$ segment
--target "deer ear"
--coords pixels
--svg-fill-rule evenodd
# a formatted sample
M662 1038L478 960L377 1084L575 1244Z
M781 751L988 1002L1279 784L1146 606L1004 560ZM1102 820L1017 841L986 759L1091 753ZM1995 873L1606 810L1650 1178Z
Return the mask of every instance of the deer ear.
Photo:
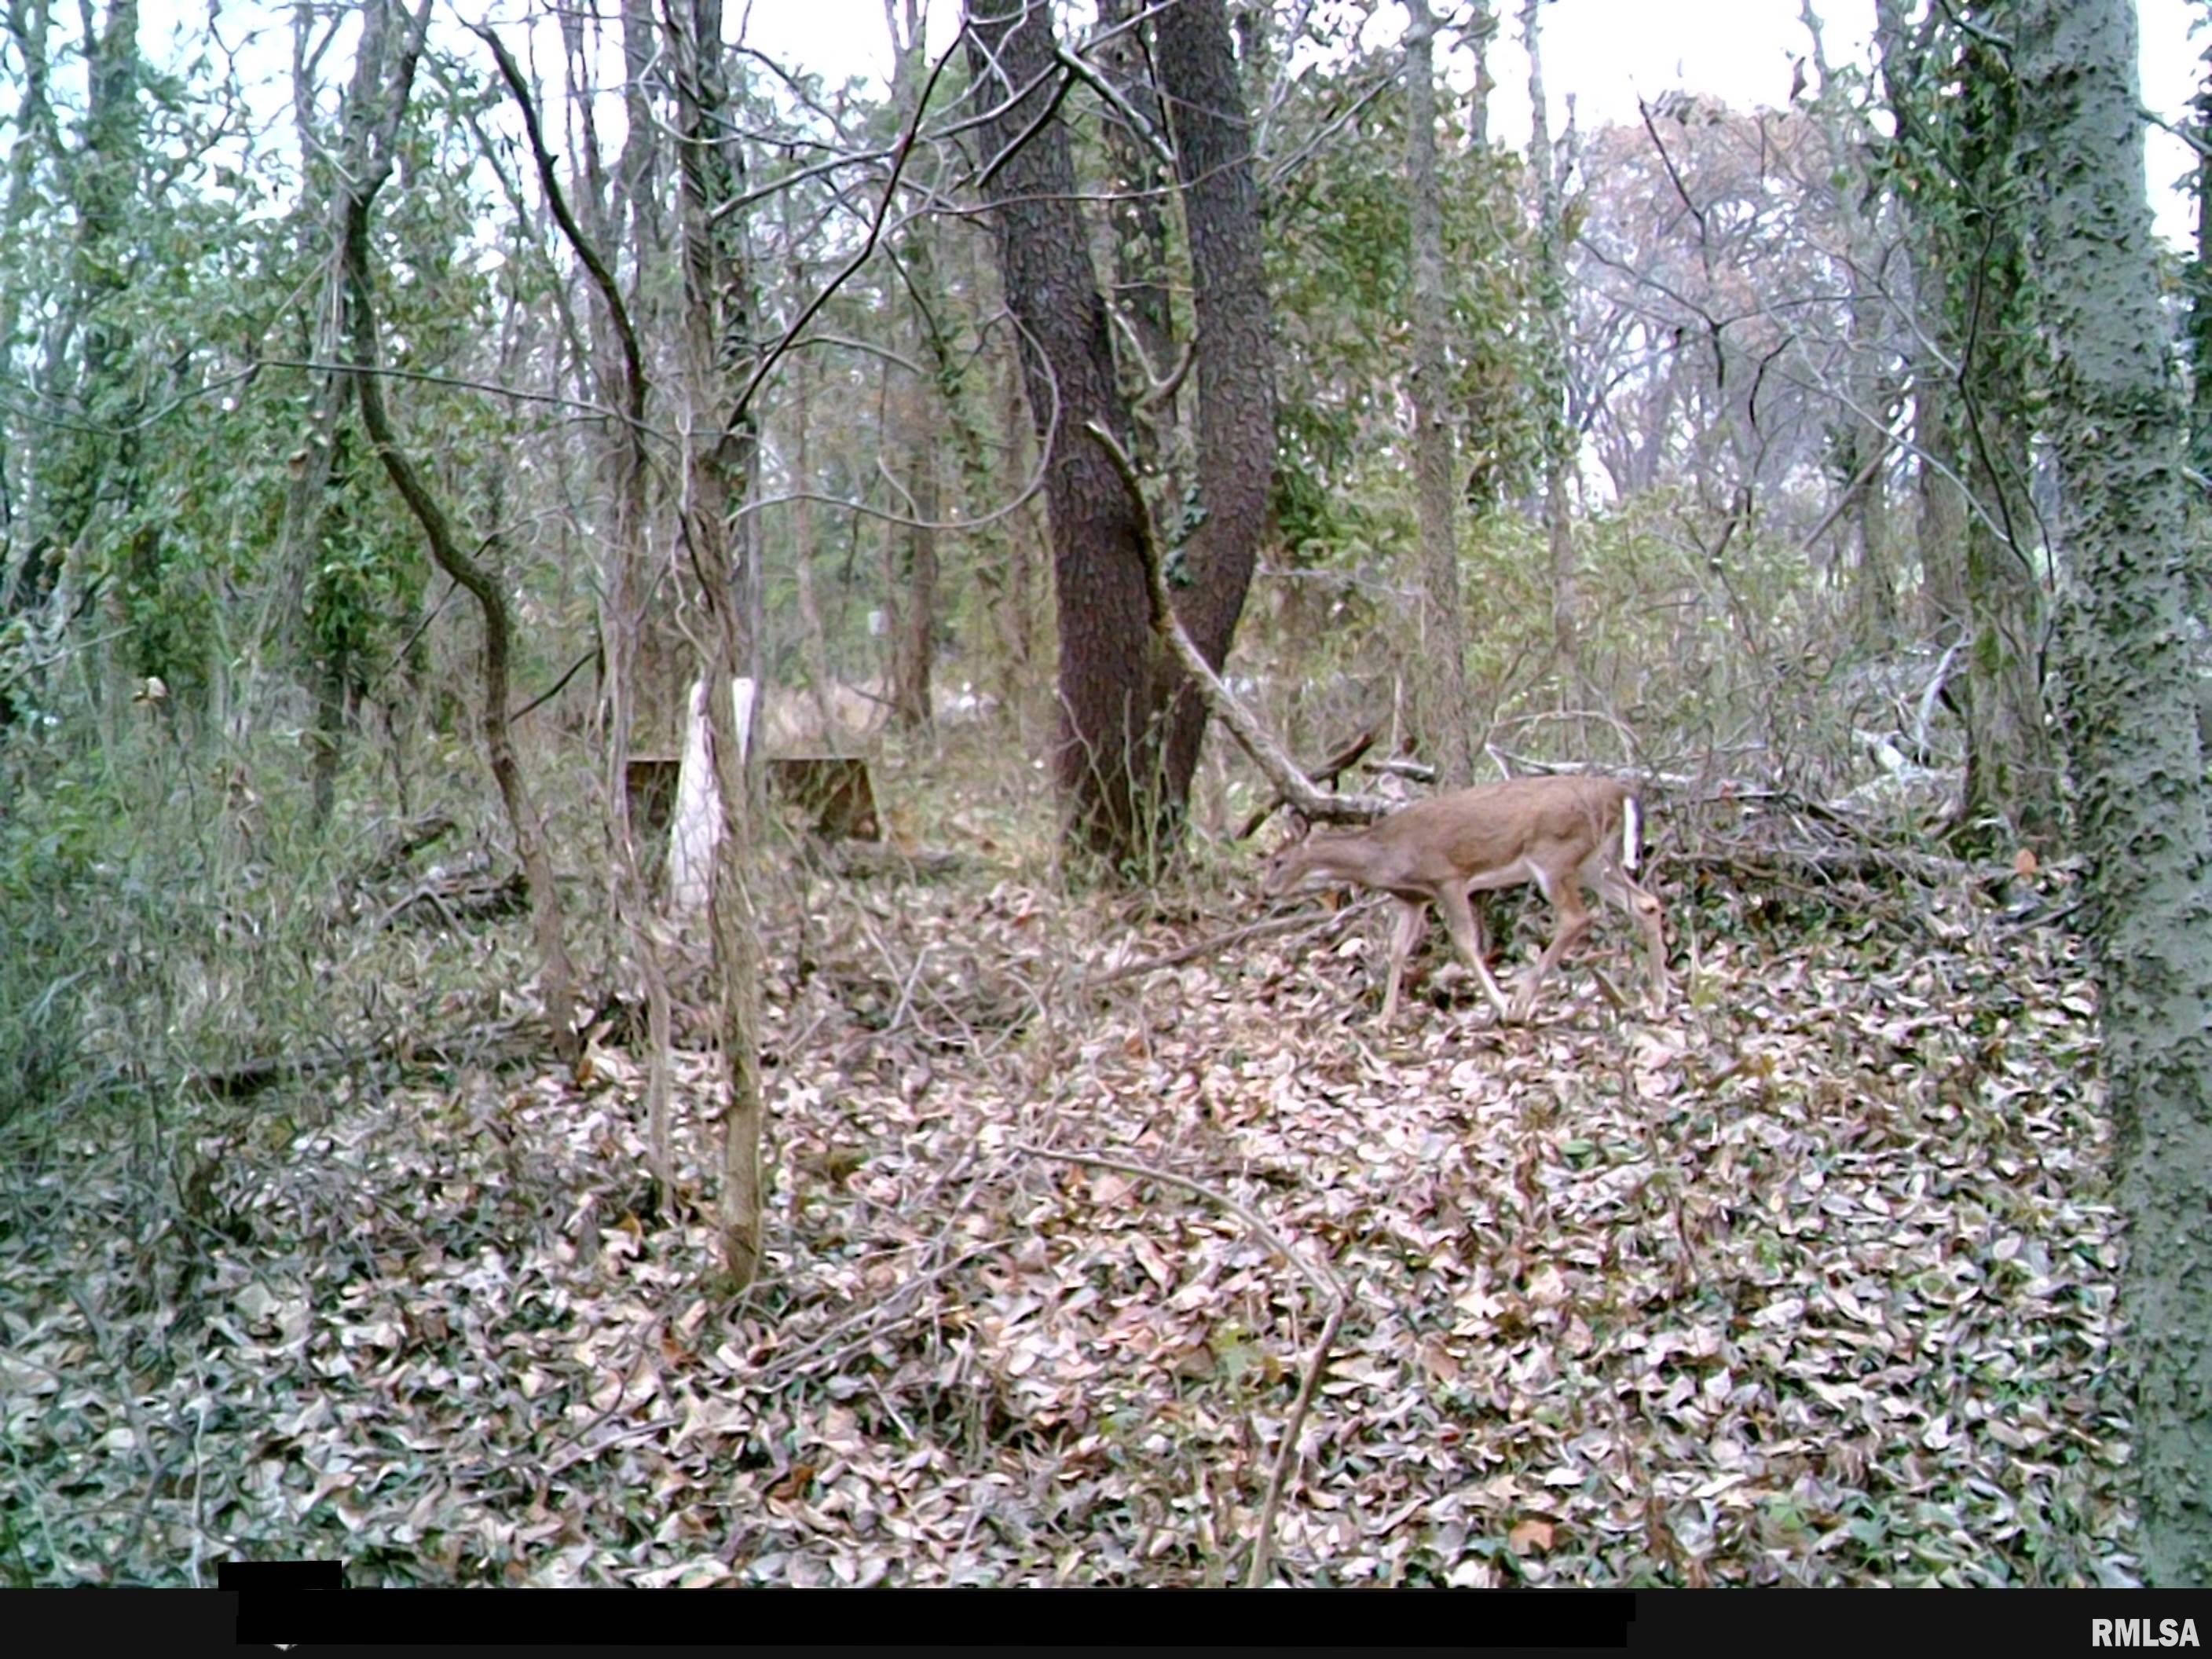
M1293 845L1306 839L1310 834L1313 827L1310 820L1294 809L1286 809L1285 820L1290 834L1284 846Z

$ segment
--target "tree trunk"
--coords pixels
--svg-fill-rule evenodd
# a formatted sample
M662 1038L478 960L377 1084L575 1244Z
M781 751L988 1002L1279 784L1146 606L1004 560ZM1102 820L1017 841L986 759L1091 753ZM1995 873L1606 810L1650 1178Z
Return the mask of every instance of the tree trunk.
M2185 274L2185 289L2190 299L2188 336L2191 368L2191 460L2200 474L2212 475L2212 62L2208 62L2191 103L2193 135L2198 143L2196 180L2196 258ZM2192 608L2202 617L2206 596L2201 590L2192 594Z
M740 216L721 210L744 193L744 154L727 119L720 0L674 0L668 9L670 58L682 143L680 162L686 366L693 417L684 424L683 535L715 622L708 668L710 740L723 826L714 860L709 921L722 989L721 1042L728 1095L723 1127L721 1243L726 1273L741 1287L757 1276L763 1243L763 1106L759 1055L759 918L754 896L756 827L761 793L753 745L732 695L734 677L759 684L762 605L755 520L737 514L752 489L758 462L757 431L751 409L736 403L732 389L751 384L759 321Z
M1554 663L1563 697L1577 697L1581 679L1578 587L1568 493L1572 432L1566 417L1570 329L1559 185L1551 143L1541 62L1537 0L1526 0L1521 21L1529 67L1528 88L1532 110L1530 156L1537 196L1541 356L1545 383L1540 389L1546 533L1550 562Z
M1959 829L1970 832L1992 818L2031 846L2047 842L2057 826L2057 768L2041 698L2043 599L2027 497L2027 361L2036 325L2022 270L2018 198L2026 177L2015 140L2021 112L2012 69L1989 31L1961 27L1947 10L1916 27L1902 0L1876 0L1876 29L1884 86L1896 130L1895 161L1912 187L1903 191L1919 331L1931 343L1915 368L1924 501L1942 501L1949 479L1937 481L1938 462L1973 494L1960 502L1955 541L1923 546L1937 614L1956 622L1966 640L1965 672L1954 695L1965 718L1969 759ZM1960 83L1974 90L1972 100L1952 95Z
M555 1049L564 1063L573 1063L580 1048L574 1024L574 985L551 857L514 747L509 721L512 621L502 581L462 548L443 507L402 446L384 402L379 374L381 360L369 234L370 209L392 168L398 139L427 24L429 0L412 21L392 0L373 0L365 9L362 52L376 54L380 70L371 82L376 103L350 121L343 185L346 198L344 246L356 391L364 424L392 484L419 524L434 561L477 602L483 629L483 726L488 763L501 798L526 881L543 978L546 1018Z
M2180 469L2187 424L2167 369L2156 241L2145 196L2134 9L2124 0L2020 0L2014 20L2027 134L2040 194L2034 252L2051 356L2051 428L2063 477L2058 536L2080 592L2065 637L2069 671L2065 717L2094 891L2104 1067L2117 1131L2121 1201L2134 1230L2124 1288L2134 1351L2142 1573L2155 1586L2212 1583L2212 907L2202 754L2191 705L2193 667L2186 641L2186 493Z
M346 725L346 704L349 676L347 655L342 649L319 654L313 683L315 717L310 744L311 825L319 835L329 821L334 809L337 778L342 769Z
M1929 625L1966 640L1971 629L1966 579L1966 501L1960 480L1961 450L1954 421L1954 390L1933 364L1923 364L1929 373L1916 376L1914 437L1920 457L1917 467L1917 532ZM1958 696L1971 696L1970 690L1961 683Z
M988 416L979 410L973 356L962 343L957 324L969 302L939 270L939 222L925 216L908 224L896 239L895 257L902 263L920 360L929 371L928 381L913 396L908 426L915 471L912 491L924 520L938 520L947 493L963 518L986 520L955 540L968 550L967 568L982 594L988 635L1003 643L1003 705L1015 708L1026 659L1026 595L1006 527L990 514L1000 491L985 428ZM922 0L884 0L887 27L898 55L894 70L893 100L902 120L911 120L923 86ZM937 616L938 547L933 534L927 545L908 546L912 605L905 613L908 657L921 661L916 606L933 622ZM929 455L949 438L957 467L944 483ZM933 691L926 685L914 706L925 720L933 709ZM967 291L973 293L973 264Z
M933 525L939 519L941 502L934 452L941 439L933 421L926 386L908 384L896 398L897 447L903 453L908 523L894 531L895 559L890 574L893 620L889 693L892 719L909 733L928 726L933 712L934 642L938 626L938 544ZM894 244L894 258L903 254L918 357L936 357L940 388L950 393L959 378L956 370L949 386L943 379L945 358L939 314L948 307L935 280L931 221L924 217ZM885 21L896 53L892 103L902 122L913 120L922 90L922 0L904 0L902 25L897 0L884 0Z
M921 526L937 521L941 505L931 441L922 431L917 396L905 399L912 416L911 471L908 489L912 512L919 522L900 527L902 587L891 695L895 718L909 732L928 725L933 710L933 672L937 614L938 562L935 532Z
M1860 489L1856 506L1859 556L1851 592L1855 632L1863 644L1886 647L1897 641L1898 623L1887 486L1887 434L1871 440L1883 446L1884 453L1861 462L1872 469Z
M1474 73L1468 103L1468 144L1470 150L1478 153L1487 149L1490 143L1488 119L1490 101L1497 86L1490 67L1490 54L1499 28L1493 0L1474 0L1464 33L1474 61Z
M1114 230L1115 302L1132 336L1146 383L1136 390L1139 397L1168 375L1174 366L1176 346L1168 279L1169 246L1164 172L1153 144L1164 141L1169 127L1146 68L1143 25L1131 21L1144 9L1131 0L1099 0L1101 40L1097 55L1104 71L1130 111L1109 111L1103 125L1114 198L1109 212ZM1155 431L1141 424L1136 434L1138 459L1148 464L1160 459ZM1148 127L1151 141L1132 125L1133 119Z
M311 750L312 827L319 834L334 808L337 776L343 760L343 722L331 714L332 692L343 699L343 672L319 658L308 636L307 597L312 573L319 556L341 417L352 387L342 366L345 337L344 190L333 188L320 220L322 267L313 289L313 307L301 347L316 368L307 370L310 392L299 447L287 460L288 478L276 556L278 586L276 619L282 652L293 661L315 702L317 714ZM326 142L313 118L316 89L309 81L309 33L317 24L309 8L295 13L294 108L303 154ZM375 88L363 81L380 69L374 53L360 52L346 107L355 121L368 118Z
M1966 659L1971 688L1968 785L1962 807L1961 827L1996 818L2022 842L2047 848L2058 831L2057 767L2042 694L2043 598L2025 540L2034 523L2026 497L2027 436L2018 414L1985 408L1972 473L1984 509L1966 522L1965 573L1972 632ZM1991 522L1992 507L2002 516Z
M1066 842L1071 852L1114 866L1138 859L1147 848L1159 793L1149 712L1152 647L1134 514L1109 459L1083 432L1093 420L1128 442L1128 414L1115 385L1108 318L1091 264L1066 131L1049 109L1055 94L1055 40L1047 0L969 2L969 59L981 108L1000 107L977 127L1006 299L1024 332L1021 356L1030 416L1046 459L1044 493L1050 518L1060 651L1060 726L1052 761L1066 808Z
M1157 17L1160 82L1175 132L1178 179L1193 270L1199 495L1204 515L1183 546L1188 583L1178 600L1177 613L1208 664L1218 671L1230 650L1262 540L1268 534L1276 436L1271 317L1262 262L1263 240L1249 125L1224 0L1180 0ZM1170 704L1164 781L1166 813L1179 828L1208 716L1205 701L1170 663L1161 678Z
M791 364L788 404L792 453L791 477L797 497L791 504L795 596L804 665L818 726L826 741L836 727L833 696L834 673L816 585L812 505L806 497L816 488L810 452L812 368L809 354L800 353ZM793 293L804 292L806 276L797 254L800 243L793 216L793 192L786 191L781 204L786 241L794 250L789 273Z
M803 496L791 503L796 607L799 623L804 665L819 729L827 736L836 725L832 693L834 672L816 584L816 560L811 505ZM814 489L810 449L810 364L802 353L792 367L790 413L793 443L792 474L796 489L804 492Z
M609 220L623 208L621 192L653 171L647 153L657 127L631 134L624 150L612 216L602 198L596 132L586 117L582 130L591 186L570 212L554 158L545 143L536 100L520 70L492 29L478 27L522 115L544 200L593 289L591 387L622 416L602 423L596 435L613 507L601 568L604 593L600 625L605 695L605 790L611 855L607 861L610 898L647 1007L647 1153L657 1206L663 1214L672 1213L674 1183L670 1139L672 1010L663 938L649 909L628 786L644 622L652 584L646 544L648 473L644 434L649 388L633 308L621 293L606 252L611 239ZM571 75L587 55L578 20L563 18ZM588 102L591 90L571 84L571 96ZM641 240L632 250L641 262L650 252Z
M957 462L956 483L949 494L967 519L985 516L996 494L996 478L977 399L969 357L949 325L959 305L939 272L933 220L911 227L902 242L921 356L942 402L941 410L916 416L921 443L949 436ZM1014 708L1027 660L1027 591L1006 527L996 520L978 526L959 539L971 550L968 566L982 592L992 633L1004 643L1006 671L1002 684L1004 707ZM941 489L933 467L916 480L916 495L933 503L923 517L937 519ZM929 609L935 612L935 547L932 543ZM936 417L949 424L949 434L935 426Z
M1845 257L1856 275L1846 314L1846 385L1861 413L1840 412L1848 435L1839 471L1846 489L1854 489L1859 554L1848 595L1854 635L1863 646L1885 650L1896 641L1896 617L1890 558L1887 483L1889 428L1897 399L1888 370L1890 353L1883 326L1891 301L1874 287L1887 250L1861 207L1867 176L1855 159L1863 153L1864 127L1857 117L1847 131L1848 95L1838 88L1826 53L1823 25L1812 0L1802 0L1800 19L1809 37L1819 85L1812 103L1836 181L1831 202Z
M2036 520L2029 500L2028 382L2032 371L2024 339L2032 323L2024 263L2025 216L2016 194L2027 173L2020 138L2021 106L2012 84L2013 65L1971 37L1964 48L1967 75L1993 81L2008 97L1991 99L2003 118L1965 124L1960 149L1972 190L1952 232L1960 239L1949 268L1960 272L1959 379L1969 480L1978 507L1966 525L1966 591L1973 627L1966 663L1972 690L1969 750L1974 759L1960 826L1970 833L1982 819L2000 819L2010 834L2033 847L2046 848L2058 831L2057 768L2043 698L2043 598Z
M1006 537L1006 591L999 621L1007 659L1004 682L1007 707L1018 712L1018 723L1025 732L1042 727L1036 704L1044 689L1037 668L1045 653L1042 635L1045 602L1041 596L1048 538L1033 497L1010 522ZM1025 479L1034 476L1036 456L1030 451L1040 447L1034 428L1024 419L1026 403L1025 379L1018 350L1003 352L992 385L997 411L996 428L1014 476Z
M82 648L92 659L86 672L104 744L115 740L117 711L127 704L131 673L176 672L173 663L150 664L130 604L135 575L159 578L161 532L150 524L139 534L107 529L115 506L136 501L143 403L132 307L122 303L141 257L133 214L147 158L137 0L112 0L98 21L90 0L82 6L83 93L75 146L64 143L52 100L45 8L9 7L7 27L23 59L24 107L55 161L75 222L65 275L58 273L52 313L33 322L40 403L60 420L34 461L27 547L14 585L27 596L45 596L53 639L99 594L100 626ZM36 167L33 136L17 132L9 148L26 167Z
M1455 452L1447 349L1448 309L1444 287L1441 206L1437 171L1432 47L1438 23L1426 0L1405 0L1409 20L1405 42L1413 333L1411 395L1421 578L1414 649L1415 727L1445 789L1462 787L1474 781L1474 720L1466 680L1467 629L1461 596L1455 514Z

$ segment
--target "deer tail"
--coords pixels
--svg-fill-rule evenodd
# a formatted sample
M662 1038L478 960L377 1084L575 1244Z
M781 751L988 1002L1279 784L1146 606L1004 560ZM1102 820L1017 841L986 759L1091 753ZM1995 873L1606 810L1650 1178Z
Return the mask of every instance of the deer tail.
M1640 843L1641 816L1640 805L1632 794L1625 799L1622 834L1622 853L1623 861L1627 870L1632 872L1638 868Z

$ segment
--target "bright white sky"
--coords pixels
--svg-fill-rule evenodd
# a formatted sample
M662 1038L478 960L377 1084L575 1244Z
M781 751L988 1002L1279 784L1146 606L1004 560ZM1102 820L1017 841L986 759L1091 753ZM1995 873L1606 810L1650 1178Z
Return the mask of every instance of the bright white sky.
M1674 88L1712 94L1737 107L1781 106L1790 90L1792 58L1808 51L1796 0L1553 0L1543 12L1545 70L1553 131L1561 130L1568 95L1575 97L1577 122L1585 128L1637 119L1637 100ZM888 75L890 57L882 0L726 0L733 28L742 18L747 43L780 59L829 75ZM2138 0L2143 94L2148 107L2171 120L2181 119L2200 71L2201 43L2190 40L2190 0ZM1525 143L1528 129L1525 58L1517 47L1519 0L1502 0L1505 42L1493 55L1492 135L1508 145ZM2169 187L2193 167L2191 153L2178 140L2154 127L2148 133L2148 170L2162 233L2179 244L2194 239L2190 209ZM1863 60L1872 28L1874 0L1815 0L1832 64ZM929 0L931 49L951 42L959 14L959 0ZM1401 9L1385 5L1370 39L1389 40L1404 26Z

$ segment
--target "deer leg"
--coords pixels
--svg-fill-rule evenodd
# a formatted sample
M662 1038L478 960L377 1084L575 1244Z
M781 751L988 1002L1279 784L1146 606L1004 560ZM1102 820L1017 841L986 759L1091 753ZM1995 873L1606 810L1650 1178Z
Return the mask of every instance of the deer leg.
M1579 873L1570 872L1564 878L1553 877L1534 871L1536 884L1554 908L1556 919L1553 938L1525 979L1515 1000L1515 1019L1526 1019L1541 980L1590 927L1592 919L1581 895Z
M1401 899L1399 913L1391 945L1391 957L1382 1019L1386 1028L1395 1017L1404 966L1425 930L1426 920L1425 903Z
M1483 958L1482 933L1466 889L1454 883L1443 888L1437 895L1437 904L1454 943L1474 969L1501 1024L1509 1019L1507 1000Z
M1668 994L1662 905L1654 896L1631 879L1620 867L1608 860L1587 872L1601 896L1630 917L1643 932L1647 948L1650 1001L1654 1014L1664 1012Z

